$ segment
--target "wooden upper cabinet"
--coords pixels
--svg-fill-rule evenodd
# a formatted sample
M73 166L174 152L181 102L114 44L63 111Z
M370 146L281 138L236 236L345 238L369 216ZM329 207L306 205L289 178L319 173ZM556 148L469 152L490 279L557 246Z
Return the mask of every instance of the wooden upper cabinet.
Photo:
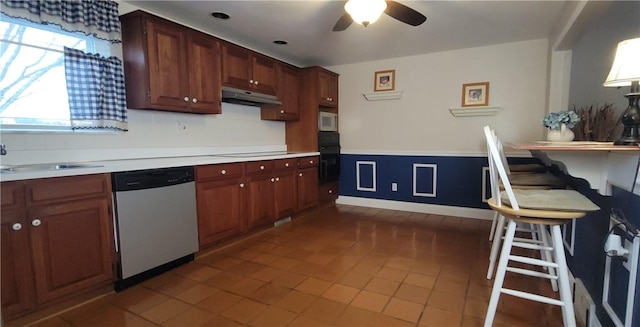
M276 95L276 88L277 78L276 67L277 61L265 56L244 48L225 42L222 46L222 84L226 86L267 94Z
M294 121L299 119L300 104L299 97L299 83L298 68L280 62L277 66L278 83L277 84L277 95L283 105L278 106L265 106L261 107L261 118L265 120Z
M121 17L125 81L127 96L127 107L135 109L145 109L210 114L221 113L221 94L219 42L213 37L140 11L135 11Z
M335 107L338 105L338 75L329 71L321 69L318 73L318 80L319 102L320 106Z
M195 113L221 113L221 67L219 42L213 38L197 32L190 32L187 37L189 84L191 103L190 102L191 111Z

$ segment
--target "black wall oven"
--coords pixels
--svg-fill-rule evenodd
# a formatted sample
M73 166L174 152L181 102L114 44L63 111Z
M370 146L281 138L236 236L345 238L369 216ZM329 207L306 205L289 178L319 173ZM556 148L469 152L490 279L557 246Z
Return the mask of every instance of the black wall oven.
M318 146L320 154L319 183L322 184L340 180L339 179L340 171L340 147L339 132L320 131L318 137Z

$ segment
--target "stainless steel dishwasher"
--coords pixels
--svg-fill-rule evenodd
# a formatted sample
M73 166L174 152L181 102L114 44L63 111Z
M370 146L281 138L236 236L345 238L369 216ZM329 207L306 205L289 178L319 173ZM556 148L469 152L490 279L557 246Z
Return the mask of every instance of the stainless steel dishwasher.
M195 185L193 166L112 173L112 185L114 194L116 247L119 258L118 277L114 289L119 291L194 259L194 254L198 249L198 242Z

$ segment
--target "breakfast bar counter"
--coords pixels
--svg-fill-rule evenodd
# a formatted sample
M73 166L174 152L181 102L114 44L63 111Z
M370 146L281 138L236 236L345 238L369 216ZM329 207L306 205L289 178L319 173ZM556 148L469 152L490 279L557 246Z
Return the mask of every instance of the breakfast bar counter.
M640 146L617 146L610 142L585 142L581 141L567 142L554 142L538 141L523 143L505 143L506 146L516 150L528 150L535 157L541 160L547 165L556 165L564 172L571 176L584 179L590 184L591 188L596 190L603 195L611 195L611 185L640 194L640 190L636 187L638 167L640 163Z

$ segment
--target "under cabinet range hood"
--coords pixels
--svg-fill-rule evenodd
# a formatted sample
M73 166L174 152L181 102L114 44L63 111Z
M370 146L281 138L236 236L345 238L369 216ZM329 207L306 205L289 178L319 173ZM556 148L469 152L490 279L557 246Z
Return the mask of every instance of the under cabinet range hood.
M223 102L260 107L266 105L281 105L282 103L276 96L249 91L244 90L240 89L223 86L222 89L222 100Z

